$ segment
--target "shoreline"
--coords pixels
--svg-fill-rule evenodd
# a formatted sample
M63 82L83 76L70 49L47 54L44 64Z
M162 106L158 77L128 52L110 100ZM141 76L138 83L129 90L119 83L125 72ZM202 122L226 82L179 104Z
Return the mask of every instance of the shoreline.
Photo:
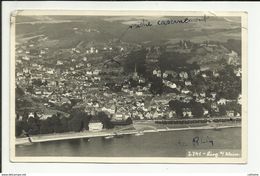
M215 130L219 130L227 128L236 128L241 127L241 124L230 124L228 125L214 126L210 125L200 126L195 126L191 127L191 126L186 127L170 128L166 126L162 128L156 127L153 128L155 129L143 129L137 130L138 129L125 130L121 130L123 131L112 129L114 130L106 130L94 132L87 131L81 132L77 132L59 133L53 134L39 135L31 136L30 138L31 142L30 142L28 137L20 138L15 138L15 145L20 145L37 143L42 142L57 141L62 140L79 139L88 138L101 137L125 135L137 135L147 133L165 132L170 131L174 131L195 130L208 130L212 129Z

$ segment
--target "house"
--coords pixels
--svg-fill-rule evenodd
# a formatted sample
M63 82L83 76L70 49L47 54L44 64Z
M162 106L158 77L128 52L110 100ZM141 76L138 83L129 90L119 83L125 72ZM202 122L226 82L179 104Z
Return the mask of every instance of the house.
M232 110L228 110L230 111L226 111L226 115L229 117L234 117L235 115L234 111Z
M183 112L182 113L183 117L192 117L193 116L190 108L183 108Z
M211 109L215 111L215 112L219 112L219 107L217 106L217 102L216 104L215 102L211 104Z
M98 121L98 119L93 117L90 121L88 127L89 127L89 131L101 131L103 129L103 125L99 119Z
M200 73L200 69L194 69L190 71L190 74L193 76L195 76L199 74Z
M83 57L82 59L83 61L87 61L88 60L87 57Z
M21 72L16 72L16 76L19 77L19 76L23 76L23 73Z
M168 76L168 74L164 72L163 74L163 78L167 78Z
M205 98L197 98L196 101L201 103L205 103Z
M185 88L181 90L181 93L188 94L190 91L186 88Z
M228 58L229 56L228 60L228 64L233 65L237 65L238 62L239 64L239 59L238 54L234 51L232 49L231 53L227 54Z
M217 94L216 92L212 92L210 93L213 99L215 99Z
M53 114L43 114L40 116L40 120L45 120L53 116L51 115Z
M62 97L60 99L60 103L63 104L71 104L71 102L68 98Z
M122 89L121 90L126 93L129 93L130 90L126 87L122 87Z
M159 113L156 111L155 111L152 117L152 118L157 119L159 117Z
M63 62L59 60L58 59L56 65L63 65Z
M145 79L140 77L138 81L140 83L145 83Z
M185 86L191 86L192 85L191 81L185 81Z
M86 75L92 75L93 74L92 71L86 71Z
M36 90L35 93L35 95L41 95L42 93L42 91L40 90Z
M219 77L220 76L218 72L217 71L213 71L213 76L215 77Z
M36 117L34 115L34 113L30 112L28 116L28 118L32 117L32 118Z
M201 76L204 78L208 77L207 76L204 72Z
M203 108L203 115L205 116L209 115L209 111L207 109Z
M227 99L223 98L221 98L217 103L220 105L226 105L227 101Z
M96 108L100 107L99 106L99 103L95 102L94 104L93 102L93 107Z
M169 116L169 118L173 118L176 117L176 111L170 111Z
M150 112L147 112L145 115L146 118L149 119L153 116L152 115Z
M175 89L177 86L175 83L169 82L168 81L167 86L173 89Z
M16 63L17 63L21 64L22 62L22 60L18 59L16 59Z
M114 115L113 119L116 120L123 120L123 114L118 112L115 114Z
M93 71L93 75L99 75L101 71L102 70L96 69Z
M50 74L54 74L54 69L50 69L46 71L48 72L46 73Z
M29 73L31 71L27 68L23 68L23 73Z
M153 70L153 75L158 76L156 77L161 77L162 73L161 74L161 70L155 70L157 69Z
M242 69L240 68L236 69L238 70L234 70L234 74L235 73L237 77L241 77L242 75Z
M100 81L101 79L101 77L99 77L95 76L94 79L94 81Z
M139 91L137 91L136 94L138 96L142 96L143 94L143 92Z
M241 104L242 106L242 95L240 93L237 99L238 104Z
M101 110L105 112L107 112L111 114L114 114L116 110L115 106L113 104L112 106L108 108L106 107L102 107L102 109Z
M52 94L53 93L45 90L43 91L43 95L47 96L46 97Z
M46 54L46 51L45 50L41 50L40 53L41 54Z
M188 77L188 73L184 71L183 71L179 73L179 77L182 78L187 79Z
M18 116L18 121L22 121L23 120L23 116L21 115Z
M18 49L17 52L18 53L20 54L24 52L23 51L22 49Z
M164 116L163 112L158 112L158 117L160 118Z
M82 63L80 63L76 65L76 68L80 68L84 66L84 64Z
M202 97L206 97L206 93L205 92L201 92L200 95Z
M94 53L94 47L92 47L91 46L90 51L91 54Z

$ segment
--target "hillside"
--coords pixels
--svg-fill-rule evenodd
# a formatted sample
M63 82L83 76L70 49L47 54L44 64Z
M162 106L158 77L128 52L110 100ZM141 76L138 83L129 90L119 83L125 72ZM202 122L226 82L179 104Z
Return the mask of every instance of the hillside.
M91 41L104 42L116 38L126 42L131 42L138 43L146 41L150 41L154 44L160 44L168 42L175 43L176 41L189 39L195 42L201 42L207 40L211 40L223 42L227 41L229 39L241 39L239 23L222 18L216 17L210 17L206 22L161 26L156 24L156 19L160 18L150 19L154 26L147 28L129 29L129 24L140 21L141 17L136 17L115 19L112 17L85 17L79 16L75 17L61 16L48 16L43 18L27 17L17 17L16 21L17 25L16 32L18 41L22 38L34 36L41 34L49 38L42 45L47 46L47 45L58 48L66 48L74 46L83 40L87 43ZM169 17L162 17L162 19L167 18L171 18ZM179 17L173 17L177 19Z

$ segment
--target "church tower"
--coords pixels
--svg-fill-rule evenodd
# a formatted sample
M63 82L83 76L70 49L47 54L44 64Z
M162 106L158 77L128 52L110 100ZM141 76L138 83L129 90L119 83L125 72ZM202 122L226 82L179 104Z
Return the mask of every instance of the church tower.
M139 75L138 77L137 67L136 69L136 63L135 65L135 70L133 75L133 79L138 79Z

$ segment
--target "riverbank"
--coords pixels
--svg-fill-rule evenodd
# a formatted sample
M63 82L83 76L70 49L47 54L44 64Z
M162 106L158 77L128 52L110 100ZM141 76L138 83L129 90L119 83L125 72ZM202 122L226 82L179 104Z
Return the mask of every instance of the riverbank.
M86 138L103 137L112 136L133 135L138 135L146 133L164 132L169 131L174 131L203 129L207 129L220 130L226 128L242 127L240 123L227 123L205 124L196 124L174 125L168 125L156 124L153 122L146 121L142 122L143 121L136 121L138 122L134 122L134 124L122 127L109 130L95 131L72 132L62 133L51 134L39 135L30 136L30 140L28 137L18 138L17 137L14 144L18 145L43 142L63 140L74 139Z

